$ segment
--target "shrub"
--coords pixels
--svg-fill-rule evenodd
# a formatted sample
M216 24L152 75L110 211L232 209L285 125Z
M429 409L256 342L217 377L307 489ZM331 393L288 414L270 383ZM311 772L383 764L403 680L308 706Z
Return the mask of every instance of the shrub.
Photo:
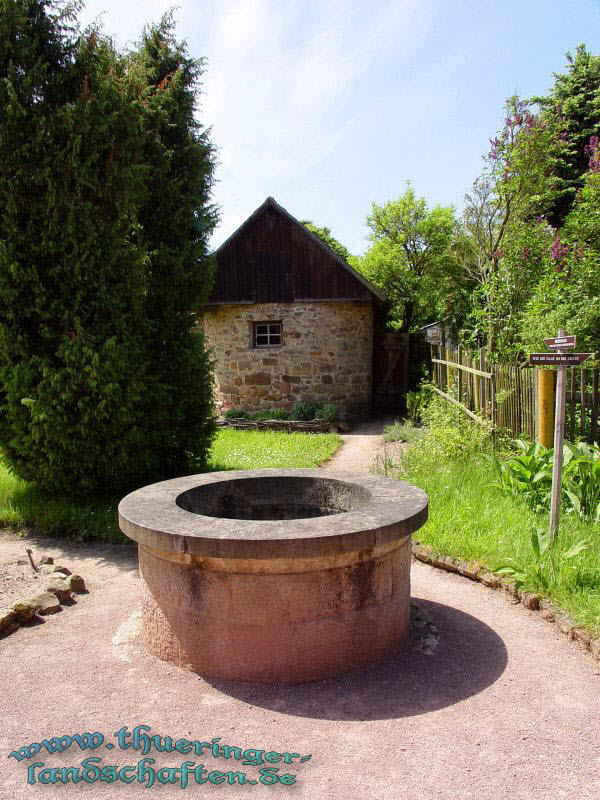
M417 391L409 391L406 396L406 404L408 416L414 424L420 422L422 413L430 400L431 400L431 392L427 387L423 387Z
M228 409L223 413L224 419L249 419L249 413L243 410L239 409Z
M415 427L409 423L398 420L384 429L383 438L384 442L399 442L412 443L416 441L425 434L425 430L421 427Z
M308 402L306 403L296 403L293 407L290 413L290 417L292 420L305 421L309 421L314 419L318 413L319 405L315 403Z
M536 512L549 511L552 480L553 458L553 450L522 440L515 440L518 452L503 460L492 458L499 479L497 485L504 493L520 497ZM564 462L562 486L563 497L571 510L583 519L593 522L600 522L600 448L595 445L588 445L584 443L572 444L565 441L563 453Z
M331 403L324 403L317 408L316 418L323 420L327 422L331 423L336 421L338 417L338 409L336 405Z

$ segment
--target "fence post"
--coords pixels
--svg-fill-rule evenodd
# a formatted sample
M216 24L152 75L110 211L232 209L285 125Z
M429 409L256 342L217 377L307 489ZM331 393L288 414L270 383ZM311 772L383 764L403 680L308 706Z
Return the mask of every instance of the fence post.
M534 426L533 437L533 441L539 442L539 417L538 413L539 403L538 376L539 368L533 368L533 393L534 415L533 428Z
M484 416L486 412L486 379L481 379L481 375L479 383L481 395L480 400L480 407L482 416ZM478 368L482 371L486 371L485 356L485 349L480 347L479 352L479 361Z
M461 369L458 369L457 381L457 385L458 401L462 403L463 373ZM462 349L459 345L457 356L457 361L459 365L462 365Z
M490 366L491 378L489 379L490 399L490 413L492 433L492 440L495 445L496 437L496 407L495 366Z
M552 448L554 437L554 415L555 399L554 370L546 369L538 369L537 374L538 381L537 386L538 390L537 395L538 401L537 405L538 417L538 422L537 429L538 433L537 440L539 444L547 448Z

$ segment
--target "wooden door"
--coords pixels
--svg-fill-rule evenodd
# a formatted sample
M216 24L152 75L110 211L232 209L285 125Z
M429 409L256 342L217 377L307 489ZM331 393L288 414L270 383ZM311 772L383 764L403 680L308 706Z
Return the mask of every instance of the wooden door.
M409 333L387 332L382 334L376 334L374 338L373 371L373 408L393 410L399 413L404 404L408 380Z

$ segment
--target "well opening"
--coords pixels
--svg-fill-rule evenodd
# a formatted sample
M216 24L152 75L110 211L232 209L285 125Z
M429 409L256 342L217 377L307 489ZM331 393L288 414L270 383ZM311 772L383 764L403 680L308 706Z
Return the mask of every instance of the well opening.
M362 486L344 481L327 478L276 476L232 479L192 487L177 496L175 502L181 508L192 513L218 518L248 520L287 520L312 518L333 515L357 510L371 500L372 493Z

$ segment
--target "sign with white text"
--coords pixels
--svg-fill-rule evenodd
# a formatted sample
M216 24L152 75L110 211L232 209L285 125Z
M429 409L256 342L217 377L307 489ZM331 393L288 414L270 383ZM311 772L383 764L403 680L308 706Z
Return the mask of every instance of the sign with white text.
M576 347L576 335L565 335L567 336L548 338L544 339L546 346L550 349L568 349Z
M565 367L578 365L589 359L593 353L570 353L566 354L554 353L534 353L529 355L529 362L530 366L542 365L551 366L560 366Z

